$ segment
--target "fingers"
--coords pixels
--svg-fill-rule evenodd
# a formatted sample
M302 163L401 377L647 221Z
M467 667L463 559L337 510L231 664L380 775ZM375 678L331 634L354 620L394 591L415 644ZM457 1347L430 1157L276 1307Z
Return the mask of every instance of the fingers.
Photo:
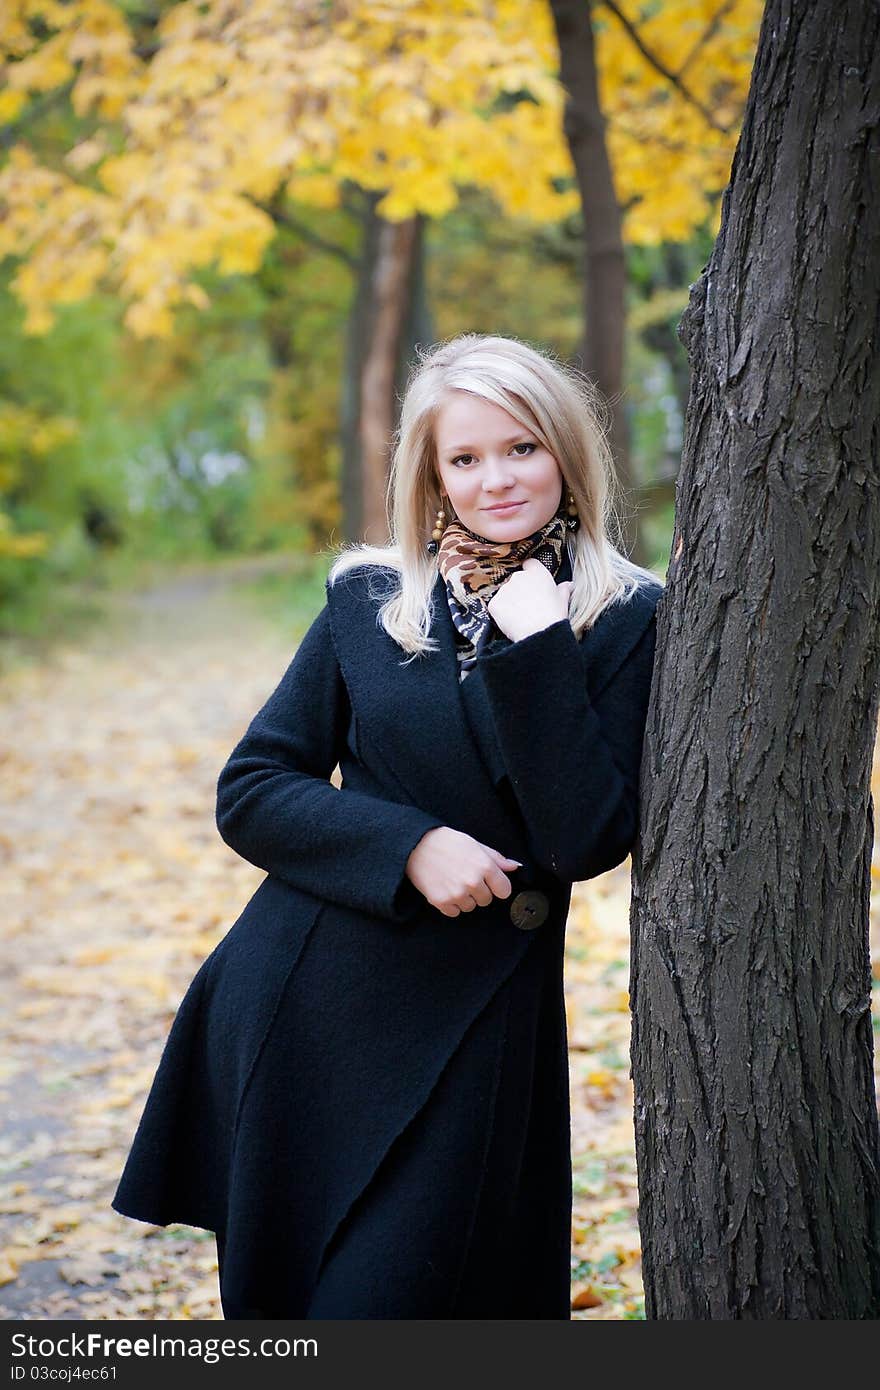
M487 905L477 903L473 895L468 894L466 895L461 895L459 899L450 904L440 906L439 910L445 915L451 917L456 917L464 913L471 912L479 905Z
M483 846L494 861L485 872L484 879L495 897L505 898L509 897L512 891L512 886L507 875L517 869L522 868L522 862L504 855L490 846Z
M484 878L478 885L470 886L461 893L456 899L457 904L462 912L469 912L480 906L488 906L492 901L494 894Z
M496 851L492 851L492 860L484 870L482 879L478 884L469 886L462 896L456 899L462 911L471 911L476 906L489 906L494 898L506 899L512 894L512 887L508 874L521 866L520 862L502 855Z
M453 916L474 911L478 907L489 906L495 897L509 897L511 890L509 882L498 866L492 866L486 873L484 878L480 883L461 890L455 897L453 902L441 908L445 915Z
M433 903L445 916L453 917L472 912L478 907L489 906L495 898L507 899L512 894L512 886L507 875L522 866L522 862L502 854L493 847L471 840L471 851L476 844L483 853L468 864L469 855L464 855L464 873L458 884L447 897L434 899Z
M486 872L486 880L492 891L493 896L506 899L511 895L512 887L509 879L502 869L496 865Z

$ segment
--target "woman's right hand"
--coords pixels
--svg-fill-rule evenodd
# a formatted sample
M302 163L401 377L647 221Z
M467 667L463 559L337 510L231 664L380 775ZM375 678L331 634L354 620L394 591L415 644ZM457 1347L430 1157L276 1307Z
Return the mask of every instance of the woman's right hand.
M506 856L466 834L444 826L427 831L408 857L405 874L427 901L445 915L453 917L491 903L493 897L508 898L513 888L504 870L511 871L522 866L519 862Z

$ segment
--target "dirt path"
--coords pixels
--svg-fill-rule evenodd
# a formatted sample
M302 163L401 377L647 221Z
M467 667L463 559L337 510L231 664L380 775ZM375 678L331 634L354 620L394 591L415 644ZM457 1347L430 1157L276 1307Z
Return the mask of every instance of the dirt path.
M175 1010L197 967L229 927L264 876L225 847L213 825L216 778L235 742L287 666L298 636L264 620L239 595L254 566L185 576L114 605L105 624L81 645L58 649L48 661L14 670L0 680L0 703L6 735L0 748L6 793L0 838L6 893L2 923L0 1107L7 1118L0 1150L0 1315L3 1319L220 1318L214 1237L187 1227L156 1228L121 1218L108 1206ZM573 1287L581 1319L623 1319L641 1316L631 1084L628 1078L628 871L627 866L575 890L568 936L567 976L571 1055L574 1172Z
M57 649L45 664L19 667L2 680L4 813L0 833L5 885L0 1013L4 1019L0 1103L6 1117L0 1156L0 1307L7 1318L219 1317L213 1236L183 1228L161 1230L120 1218L108 1205L165 1036L186 984L264 876L227 850L213 822L216 777L237 738L280 676L295 644L236 597L236 587L254 571L194 573L110 606L107 619L83 646Z

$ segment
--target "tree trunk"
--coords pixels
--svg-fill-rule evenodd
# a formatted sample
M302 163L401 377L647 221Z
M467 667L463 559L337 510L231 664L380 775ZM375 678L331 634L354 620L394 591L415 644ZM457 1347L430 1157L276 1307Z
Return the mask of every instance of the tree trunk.
M638 563L646 563L635 504L636 496L631 464L628 427L622 395L623 387L626 273L621 211L615 190L599 95L590 4L585 0L550 0L560 52L560 77L567 94L563 127L574 165L582 204L586 253L584 271L584 369L597 386L611 409L610 441L623 498L623 540L626 550Z
M396 386L401 349L410 312L411 285L416 239L416 218L395 223L383 222L380 229L378 250L373 275L373 329L362 369L360 430L363 489L363 537L375 546L385 544L389 538L385 494L392 437L397 419Z
M363 246L357 289L349 325L341 424L343 465L342 476L343 525L346 540L361 539L380 546L388 540L385 494L392 437L399 415L398 396L408 363L414 334L422 335L431 322L424 301L422 256L424 217L418 216L399 223L388 222L374 211L383 194L372 191L367 196Z
M870 780L880 689L880 499L877 440L880 382L876 329L880 310L880 8L861 0L767 0L745 118L714 250L681 323L693 373L668 585L658 611L657 656L643 759L640 839L632 857L632 1060L647 1317L669 1319L876 1318L880 1313L880 1152L873 1078L868 926L873 817Z
M361 448L360 431L362 367L367 353L372 325L372 294L375 266L382 220L374 210L382 196L381 192L363 191L364 209L362 224L363 228L356 286L348 326L340 405L341 470L340 486L343 536L346 541L361 538L363 527L363 483L361 471Z

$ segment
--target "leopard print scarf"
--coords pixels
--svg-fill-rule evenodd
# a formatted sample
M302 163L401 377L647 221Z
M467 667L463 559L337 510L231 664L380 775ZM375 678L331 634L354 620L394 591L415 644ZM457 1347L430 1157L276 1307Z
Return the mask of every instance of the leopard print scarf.
M487 609L487 604L502 583L530 557L538 558L555 577L562 567L568 530L565 509L561 507L538 531L522 539L509 542L494 542L475 534L457 520L446 526L440 543L438 557L439 568L444 578L452 621L459 636L459 679L463 680L476 663L477 657L499 631Z

